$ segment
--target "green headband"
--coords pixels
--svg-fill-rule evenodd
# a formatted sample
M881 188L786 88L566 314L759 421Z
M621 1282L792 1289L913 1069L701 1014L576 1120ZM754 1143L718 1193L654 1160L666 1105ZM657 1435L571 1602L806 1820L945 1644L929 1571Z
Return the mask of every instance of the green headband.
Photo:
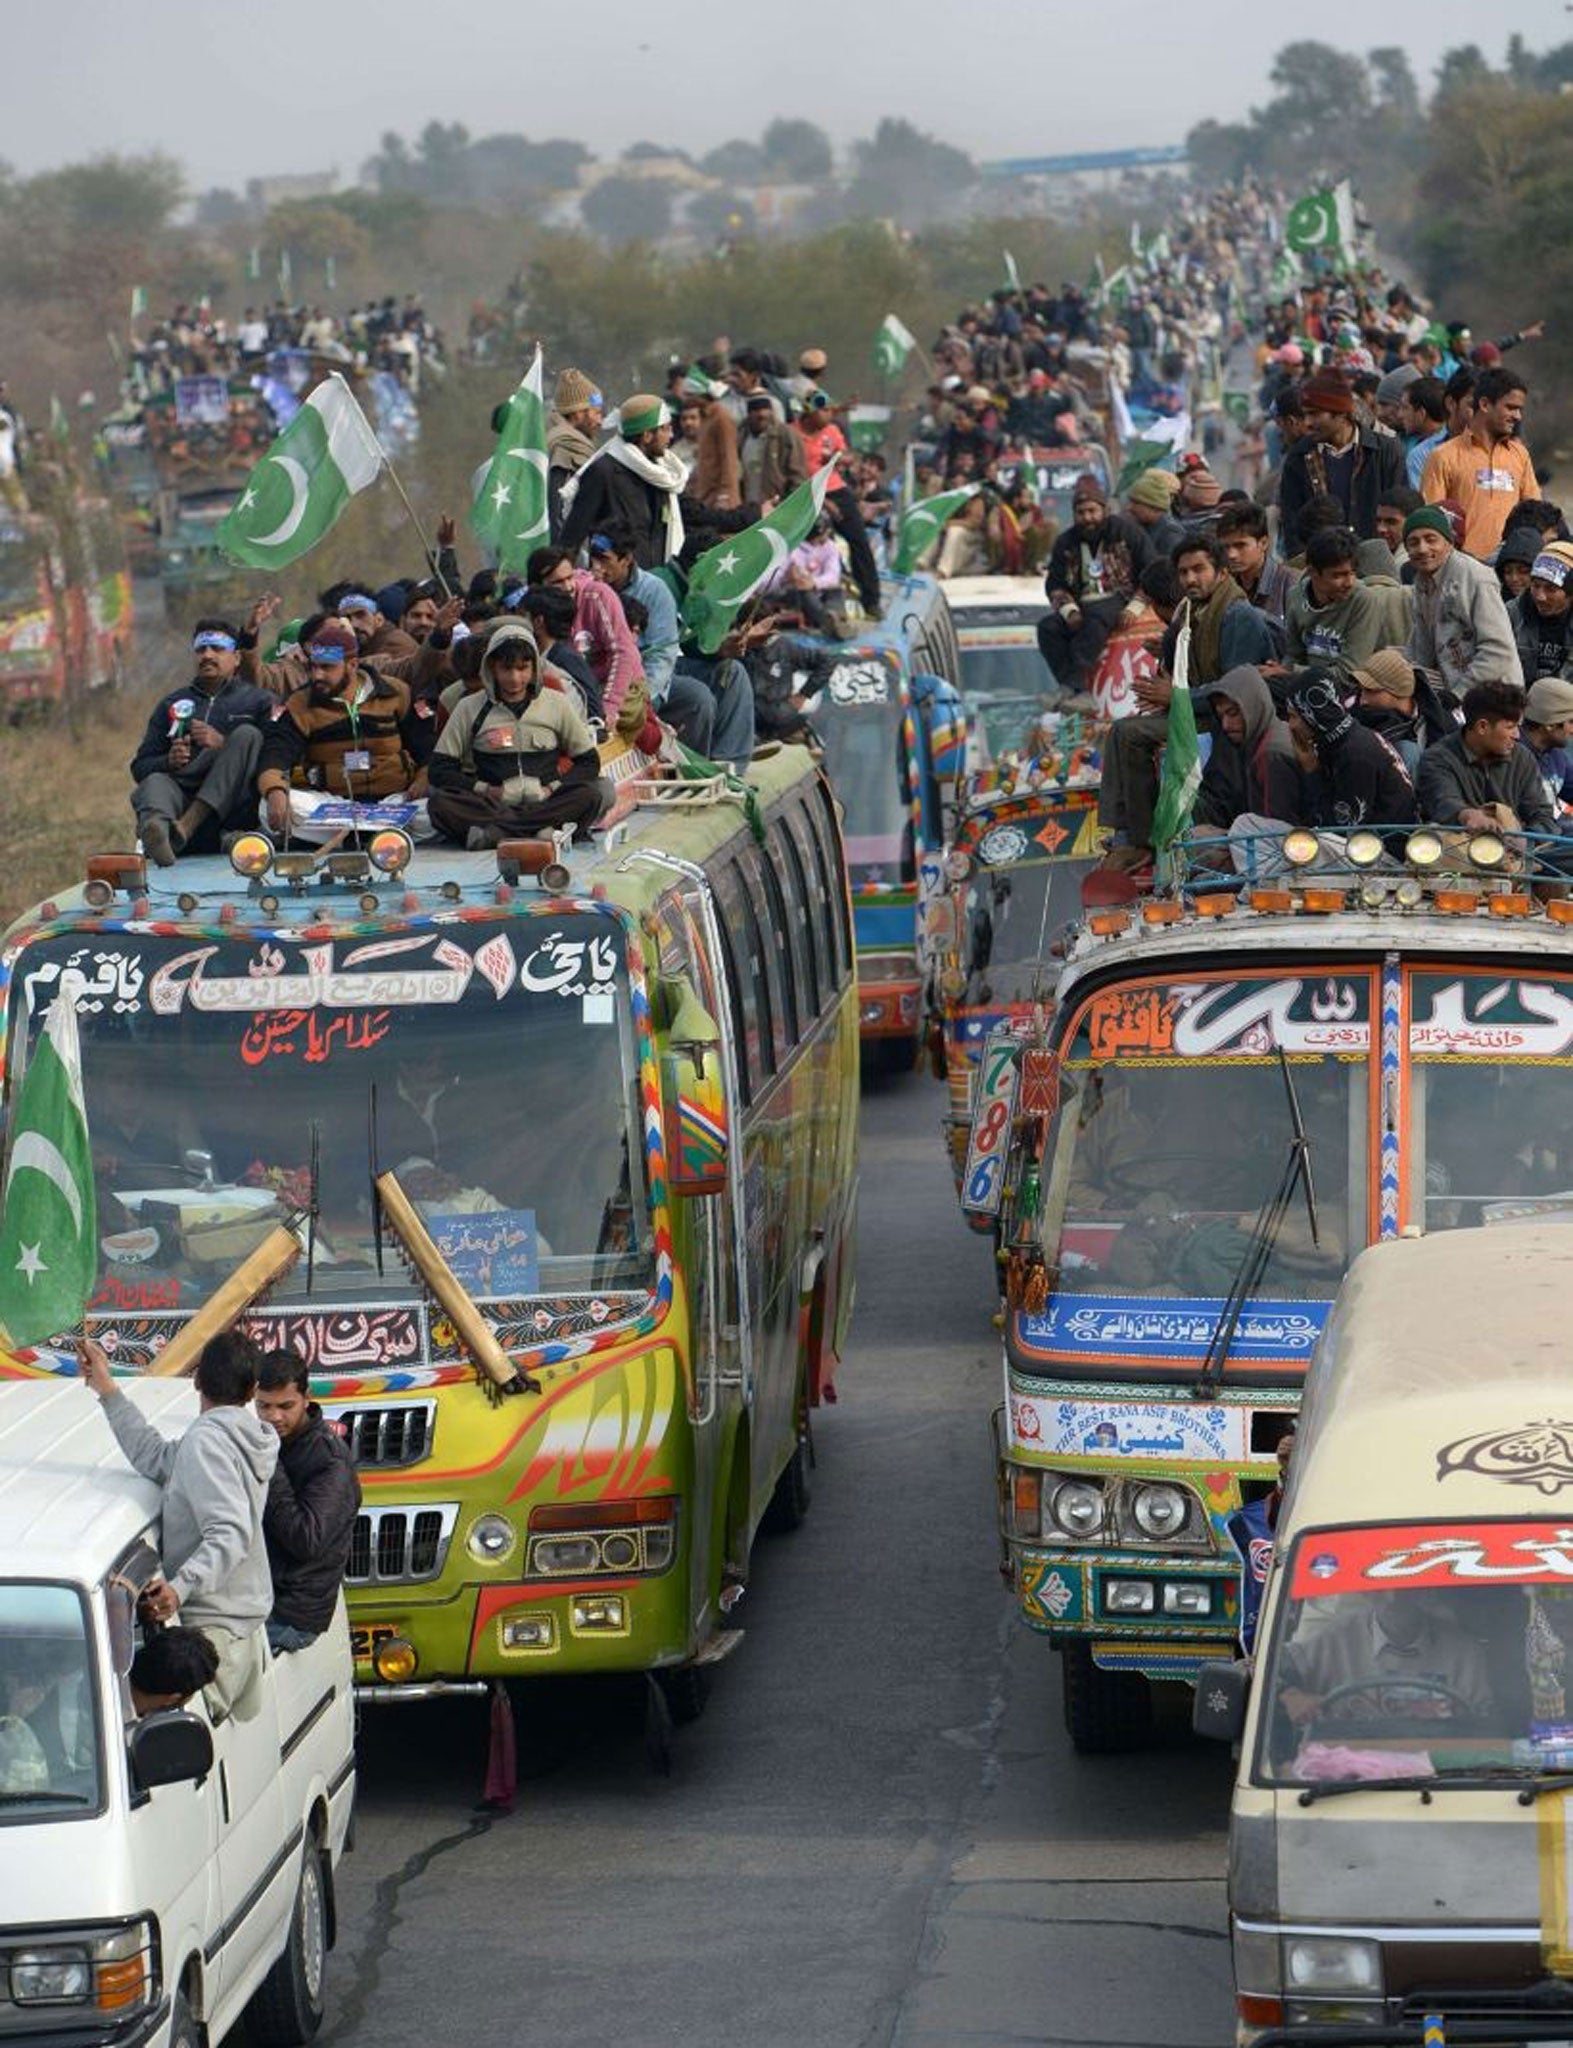
M664 400L658 400L655 405L632 414L625 411L620 415L620 430L624 438L633 438L669 423L671 414Z

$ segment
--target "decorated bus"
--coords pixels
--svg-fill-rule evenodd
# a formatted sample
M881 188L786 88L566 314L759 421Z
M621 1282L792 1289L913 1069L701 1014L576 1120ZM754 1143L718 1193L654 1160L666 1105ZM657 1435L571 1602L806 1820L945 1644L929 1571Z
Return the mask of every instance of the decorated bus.
M102 1262L87 1320L119 1373L186 1373L210 1333L239 1317L264 1346L289 1346L309 1362L312 1391L354 1448L364 1495L347 1571L359 1685L367 1701L483 1690L493 1681L572 1672L654 1671L679 1715L697 1710L710 1666L738 1644L734 1613L762 1519L793 1526L809 1505L811 1410L829 1397L853 1295L858 1051L852 935L836 806L810 751L786 746L755 762L746 781L650 784L610 842L570 848L523 840L487 853L412 847L393 829L312 852L285 852L248 833L221 856L148 872L135 855L95 857L84 885L29 913L4 938L0 967L9 1091L54 1003L72 1001L79 1021ZM59 1343L8 1354L12 1374L71 1371Z
M1155 1680L1193 1680L1202 1663L1236 1654L1242 1628L1242 1575L1262 1566L1261 1504L1277 1481L1277 1448L1294 1423L1303 1376L1350 1257L1379 1238L1573 1213L1573 902L1560 894L1559 848L1420 829L1388 842L1366 830L1329 845L1307 831L1281 836L1258 884L1197 868L1175 892L1091 912L1068 943L1053 1014L1000 1050L1004 1403L998 1414L1002 1566L1022 1619L1062 1653L1066 1723L1082 1750L1119 1749L1144 1738Z
M918 886L925 867L935 873L965 755L965 728L955 685L960 661L942 586L932 577L915 575L884 581L884 619L860 624L853 639L814 644L819 660L834 655L811 716L826 768L843 810L856 936L860 1031L864 1040L882 1046L907 1066L915 1059L921 1026L921 981L917 943Z

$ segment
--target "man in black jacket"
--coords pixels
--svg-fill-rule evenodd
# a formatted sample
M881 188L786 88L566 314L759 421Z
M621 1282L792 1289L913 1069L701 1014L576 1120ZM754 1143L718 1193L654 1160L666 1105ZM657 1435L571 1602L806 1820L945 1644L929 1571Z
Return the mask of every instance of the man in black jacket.
M1310 499L1323 493L1338 500L1348 524L1361 540L1377 537L1376 514L1388 491L1405 483L1405 445L1393 435L1381 435L1357 423L1353 388L1340 371L1324 367L1309 377L1299 390L1307 432L1285 455L1279 487L1280 535L1297 535L1302 511Z
M275 1599L266 1627L270 1647L276 1655L304 1648L329 1626L346 1566L354 1524L361 1505L361 1491L350 1448L309 1397L308 1371L303 1359L285 1348L265 1354L255 1396L256 1414L280 1436L280 1453L264 1508L263 1530Z
M1135 597L1137 579L1151 556L1145 531L1132 520L1109 511L1107 493L1095 475L1081 476L1073 489L1072 525L1056 538L1044 582L1051 609L1038 621L1037 636L1042 657L1062 690L1074 694L1087 689L1115 625Z
M673 433L669 406L656 394L639 393L628 398L620 409L617 433L563 486L565 516L558 544L574 555L591 535L613 525L626 527L634 534L638 567L653 570L681 558L686 562L725 531L736 531L758 519L757 505L726 511L709 507L687 493L688 468L670 449Z
M1307 671L1291 685L1288 696L1287 722L1302 776L1303 802L1300 823L1344 832L1357 827L1409 824L1415 821L1416 805L1412 781L1396 749L1374 731L1357 721L1344 703L1333 678Z
M157 700L132 763L132 801L144 850L158 866L168 866L199 837L205 850L216 850L224 827L252 823L255 812L255 786L264 729L277 707L277 698L238 677L240 636L235 626L223 618L203 617L193 627L194 677Z

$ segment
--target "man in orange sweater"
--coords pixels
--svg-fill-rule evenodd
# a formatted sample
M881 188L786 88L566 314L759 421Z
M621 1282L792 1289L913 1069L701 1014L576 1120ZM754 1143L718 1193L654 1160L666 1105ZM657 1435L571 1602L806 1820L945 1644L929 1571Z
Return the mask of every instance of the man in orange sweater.
M1520 437L1527 392L1522 378L1506 368L1490 367L1476 379L1474 413L1465 431L1440 445L1427 460L1420 487L1427 502L1437 505L1449 499L1463 508L1465 520L1462 547L1477 559L1488 559L1500 544L1508 515L1516 503L1541 496L1532 461Z

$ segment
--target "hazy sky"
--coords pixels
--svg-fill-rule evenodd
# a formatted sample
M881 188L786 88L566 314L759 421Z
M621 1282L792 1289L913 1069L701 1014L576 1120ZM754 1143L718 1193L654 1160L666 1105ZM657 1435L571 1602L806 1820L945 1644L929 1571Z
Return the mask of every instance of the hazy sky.
M411 134L432 117L463 121L471 131L575 136L603 157L638 139L677 143L698 153L735 134L754 137L775 114L814 118L839 146L868 131L880 114L899 113L981 158L1180 141L1197 118L1230 118L1265 97L1272 54L1298 34L1357 50L1403 40L1424 84L1442 49L1473 39L1496 61L1514 29L1539 49L1573 34L1562 0L1514 0L1498 11L1464 0L1380 9L1366 0L1324 0L1314 9L1248 5L1248 0L1059 0L855 0L809 9L696 0L598 0L577 6L517 0L256 0L248 9L195 0L11 0L5 11L6 104L0 154L25 173L109 150L165 149L184 160L195 190L256 175L334 166L352 175L390 127Z

